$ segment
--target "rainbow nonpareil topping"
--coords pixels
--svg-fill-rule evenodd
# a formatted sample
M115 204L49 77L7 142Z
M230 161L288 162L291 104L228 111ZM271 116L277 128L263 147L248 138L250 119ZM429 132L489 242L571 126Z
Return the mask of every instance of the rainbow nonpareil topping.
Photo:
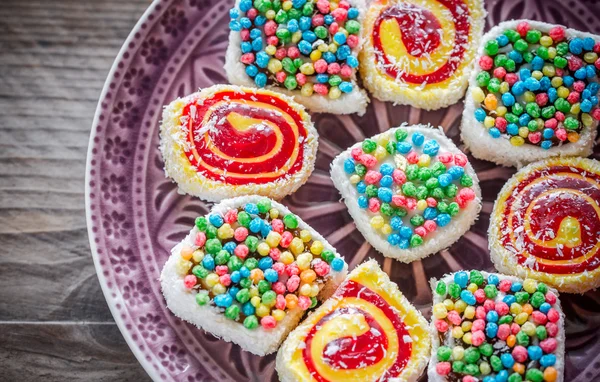
M355 268L330 299L317 309L297 328L288 337L279 352L277 360L277 369L283 381L367 381L416 380L426 366L430 349L430 340L426 321L398 290L373 259Z
M471 95L476 104L475 118L487 128L490 135L495 138L506 137L516 147L526 143L548 149L559 144L578 141L582 128L588 128L600 120L600 109L598 105L598 75L600 71L600 42L590 37L570 37L564 27L556 26L546 31L537 30L524 20L514 29L508 29L495 39L484 42L484 55L480 58L477 66L480 71L476 76L477 87L473 88Z
M440 344L434 357L435 371L448 380L467 382L481 381L486 382L520 382L525 380L535 382L552 382L560 378L557 362L562 346L557 338L562 330L561 315L556 294L549 290L547 286L532 279L522 281L495 274L484 275L478 271L461 271L438 282L435 288L435 299L444 301L433 305L433 321Z
M353 90L352 78L358 66L357 51L361 26L358 20L359 9L351 6L349 1L265 0L241 0L238 6L230 11L231 21L229 25L231 30L240 34L241 61L245 66L246 74L254 80L257 87L272 85L284 87L290 90L299 90L303 96L311 96L313 92L334 99Z
M417 247L423 244L428 235L449 224L454 216L476 198L472 177L464 171L469 159L463 154L453 154L441 148L436 139L428 139L420 132L408 133L404 128L399 128L392 134L384 135L377 140L368 139L350 152L352 157L345 160L344 169L351 183L355 185L358 195L357 202L360 208L369 211L371 227L385 237L390 245L405 249Z
M248 203L242 208L231 208L224 214L213 213L205 217L198 217L195 222L197 230L194 246L184 246L181 251L181 257L177 265L178 272L183 275L185 288L197 290L196 301L201 306L210 304L223 309L228 319L242 323L247 329L256 329L260 323L264 329L272 329L285 317L288 310L300 308L306 310L317 305L317 298L325 280L333 273L344 270L345 262L331 251L324 248L323 242L314 239L309 231L299 229L299 219L293 214L283 214L271 205L271 201L265 198L256 203Z

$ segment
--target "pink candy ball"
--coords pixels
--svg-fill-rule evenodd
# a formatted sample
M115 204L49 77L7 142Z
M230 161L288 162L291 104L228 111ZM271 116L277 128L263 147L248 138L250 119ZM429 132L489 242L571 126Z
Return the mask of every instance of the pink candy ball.
M352 158L357 161L358 161L360 157L364 154L363 150L359 147L355 147L357 148L353 148L351 151Z
M525 38L530 28L529 23L525 21L523 21L518 24L516 29L517 31L521 36L521 37Z
M481 331L485 329L486 324L485 320L481 319L477 319L474 321L473 322L471 330L474 332L477 331Z
M515 361L522 363L526 361L528 357L527 349L524 346L518 345L516 346L515 346L512 352L512 355Z
M481 68L482 69L486 71L491 70L493 66L493 60L491 57L487 56L481 56L481 57L479 60L479 65Z
M548 320L553 323L554 323L558 322L560 318L560 314L559 313L556 309L552 308L548 311L547 316Z
M249 251L248 247L244 244L239 244L234 250L234 255L243 260L244 259L246 258L249 252Z
M381 207L381 202L376 198L370 198L368 204L368 209L372 212L374 213L379 211Z
M271 225L274 231L281 234L284 230L284 224L282 220L280 219L273 219L271 223Z
M559 140L564 141L568 138L568 135L565 129L561 128L556 130L555 133L556 136Z
M184 286L188 289L192 289L196 284L197 280L196 276L192 275L186 275L184 279Z
M457 312L453 310L449 312L448 311L447 317L448 321L449 321L454 325L456 326L461 324L462 320L458 312Z
M372 155L368 154L363 154L359 159L360 162L368 168L373 168L378 162L376 158Z
M224 216L224 221L229 224L232 224L236 222L237 220L238 213L237 210L233 209L228 211L227 211L225 215Z
M505 76L505 81L511 86L515 84L519 79L519 77L514 73L507 73Z
M449 327L448 323L446 321L442 320L436 320L434 324L436 328L439 332L444 333L448 331Z
M318 0L317 3L317 9L323 14L328 14L330 9L330 4L328 0Z
M498 289L503 292L508 292L510 289L512 285L511 281L506 279L505 280L501 280L498 286Z
M544 127L554 129L558 126L558 122L555 118L551 118L547 120L546 120L544 124Z
M328 93L328 89L326 85L318 83L313 86L313 90L318 94L323 95L327 95ZM323 71L324 73L324 70Z
M287 75L284 71L280 71L275 74L275 76L277 81L281 83L283 83L287 77Z
M266 316L261 319L261 324L263 328L268 329L272 329L276 327L277 323L274 317L270 316Z
M324 25L324 16L320 14L315 14L312 19L312 25L315 27Z
M453 155L450 153L444 152L446 153L441 153L438 155L438 159L441 163L446 164L451 163L453 159Z
M351 35L347 37L347 41L346 42L348 46L352 49L358 46L359 42L359 40L358 36L354 35Z
M427 232L427 230L422 226L415 228L414 233L422 237L426 236Z
M546 354L551 353L555 351L557 347L557 340L554 338L548 338L540 342L539 345Z
M499 302L495 304L495 309L499 316L501 316L505 315L509 313L509 307L506 303L502 302Z
M269 252L269 256L275 261L279 260L281 253L281 251L277 248L271 248Z
M303 310L307 310L312 304L312 302L310 298L306 296L300 296L298 300L298 306Z
M277 46L279 42L279 38L276 36L268 36L267 39L267 44L270 45Z
M406 206L406 204L407 200L405 196L396 194L392 196L392 204L398 207L402 207Z
M555 337L558 333L558 327L555 323L551 322L548 322L545 327L546 327L546 329L548 336L553 337Z
M292 293L296 291L298 289L300 282L300 277L296 275L292 275L286 282L287 290Z
M459 166L462 167L463 167L468 163L468 159L467 156L461 153L454 155L454 163Z
M558 26L555 26L549 30L549 35L554 41L555 42L559 42L564 39L565 35L565 31L562 27Z
M252 64L254 61L255 60L254 53L250 52L248 53L242 54L241 59L240 57L241 62L247 65Z
M235 229L234 233L234 237L236 241L241 242L245 240L247 238L248 234L248 229L244 227L239 227Z
M300 274L300 271L297 264L295 263L290 264L286 265L286 271L287 275L291 277Z
M275 305L276 309L284 310L286 306L286 301L284 296L281 293L277 295L276 299L276 303ZM284 291L283 294L285 292L285 288L284 287Z
M264 26L264 31L267 36L274 36L278 28L278 26L276 22L272 20L270 20L266 22Z
M507 73L506 69L502 67L497 67L493 72L494 77L495 77L499 79L503 79Z
M410 151L406 156L407 161L411 164L415 164L418 163L419 159L419 155L418 153L414 151Z
M298 48L294 46L292 46L288 48L287 53L288 57L289 57L292 59L298 58L300 56L300 52Z
M405 172L400 169L394 169L393 173L392 174L393 181L397 184L400 185L404 184L406 181L406 176Z
M540 325L544 325L548 320L547 316L543 313L539 311L535 311L532 313L532 317L535 324Z
M550 304L550 305L554 305L556 303L557 299L556 295L553 292L549 291L548 291L545 296L546 302Z
M286 270L285 264L284 264L280 262L275 262L277 263L273 264L272 269L276 271L279 276L281 276L285 274L285 268Z
M216 274L220 276L224 275L228 273L228 269L227 265L217 265L215 269Z
M536 144L540 142L542 137L541 132L537 131L538 132L530 132L528 136L529 141L534 144Z
M327 62L323 59L317 59L319 60L315 61L313 65L316 72L320 74L325 73L327 70L328 66Z
M353 73L353 69L349 66L347 64L343 64L341 68L341 69L340 73L342 77L347 78L351 77Z
M275 57L280 60L281 60L286 57L287 53L287 50L284 48L280 48L276 50Z
M436 230L437 226L436 222L432 220L428 220L424 222L423 226L428 232L432 232Z
M199 247L203 247L206 242L206 236L204 232L198 232L196 235L194 244Z
M229 286L231 283L231 279L229 274L225 274L219 277L219 279L220 283L224 286Z
M498 328L497 337L502 340L506 340L507 338L511 333L510 326L507 324L500 324Z
M331 14L338 23L341 23L345 21L347 16L347 10L343 8L338 8L331 12Z
M317 275L321 277L326 276L330 271L330 267L328 263L327 265L327 262L320 260L322 261L318 261L313 264L313 269Z
M479 289L475 291L474 295L476 299L477 303L482 303L485 301L486 297L485 293L483 289ZM461 192L465 190L471 190L469 189L462 189ZM486 312L485 307L483 307L483 311Z
M378 183L381 178L382 178L382 174L380 172L372 170L368 170L365 176L365 182L368 184L374 184Z
M472 332L472 338L471 340L473 345L476 346L480 346L484 342L486 337L483 331L479 330L481 331L476 331Z
M549 97L547 93L540 93L536 95L536 103L540 106L544 106L548 103L549 99Z
M334 63L329 64L327 71L328 74L334 75L339 74L341 70L341 66L339 64L334 62Z
M440 375L444 376L449 374L451 370L451 366L450 362L439 362L436 366L436 372Z
M288 248L291 243L293 239L294 238L292 233L288 231L286 231L281 234L282 237L280 241L280 246L284 248Z

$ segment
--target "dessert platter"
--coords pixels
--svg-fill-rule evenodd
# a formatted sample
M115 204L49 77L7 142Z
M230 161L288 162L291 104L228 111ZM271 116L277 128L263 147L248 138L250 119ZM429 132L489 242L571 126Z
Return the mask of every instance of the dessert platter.
M91 249L99 281L115 321L135 356L154 381L387 381L534 382L591 381L600 379L600 294L600 145L596 145L600 106L600 7L583 1L570 3L467 0L154 0L128 37L107 79L92 127L86 174L86 210Z

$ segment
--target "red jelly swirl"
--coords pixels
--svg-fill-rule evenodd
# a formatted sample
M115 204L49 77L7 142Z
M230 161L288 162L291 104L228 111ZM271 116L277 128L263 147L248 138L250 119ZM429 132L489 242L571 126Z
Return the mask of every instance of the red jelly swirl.
M381 41L380 30L383 20L395 19L399 26L401 33L401 42L405 47L408 53L415 57L432 54L441 44L440 31L442 27L435 15L428 9L409 3L401 3L386 8L379 16L375 22L372 35L376 62L382 65L387 74L395 79L400 79L406 82L416 84L428 83L429 84L442 82L452 76L461 63L467 46L469 42L470 26L468 6L461 0L435 0L448 9L452 16L452 20L455 28L455 38L452 51L444 64L433 72L421 75L408 72L397 67L389 58Z
M528 260L531 256L536 260L531 269L554 274L570 274L593 270L600 266L600 175L590 173L583 169L566 166L555 166L548 169L535 171L526 179L520 182L507 198L501 228L503 246L515 254L520 264L529 264Z
M342 307L331 312L323 317L311 328L305 339L306 346L303 350L303 359L310 374L319 382L329 381L319 373L311 354L313 339L322 326L329 321L335 319L344 314L362 314L369 328L363 335L353 336L339 338L327 344L322 355L324 362L333 369L354 370L362 369L377 364L389 356L396 357L393 363L379 380L384 381L399 375L408 363L412 352L412 346L410 342L405 342L404 339L409 333L404 323L385 299L370 289L354 281L350 280L334 295L339 298L358 298L372 304L382 312L390 321L395 329L393 333L386 332L372 315L359 308L351 307ZM398 349L397 354L391 354L388 350L389 335L397 337Z
M185 152L190 162L201 175L213 180L235 185L252 184L263 184L287 177L297 172L302 168L304 155L304 143L308 134L303 125L303 120L299 113L284 100L269 94L238 93L231 91L224 91L215 94L211 98L193 102L185 106L182 117L187 119L188 132L187 139L189 144Z

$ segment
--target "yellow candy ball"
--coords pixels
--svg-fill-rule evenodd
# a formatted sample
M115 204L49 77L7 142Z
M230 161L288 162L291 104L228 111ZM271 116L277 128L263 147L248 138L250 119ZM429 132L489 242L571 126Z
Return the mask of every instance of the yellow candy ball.
M307 296L309 296L311 293L312 289L310 284L304 284L300 287L299 291L300 295Z
M529 129L527 127L523 126L519 128L518 133L520 137L527 138L527 137L529 133Z
M484 101L485 97L485 95L482 89L478 87L474 87L472 91L471 90L471 95L473 99L476 103L481 103Z
M216 285L212 287L212 293L215 295L225 294L227 290L227 289L224 285L220 284L216 284Z
M207 276L204 280L206 284L210 289L219 283L219 277L216 273L212 273L208 275Z
M522 306L519 304L515 302L516 303L512 303L510 307L510 313L514 315L517 315L521 313L522 311Z
M280 321L284 319L286 315L286 314L284 310L276 309L272 311L271 314L275 319L276 321Z
M375 215L377 216L373 216L370 221L371 226L375 229L380 229L382 226L383 228L384 221L383 217L379 215Z
M275 208L271 208L269 212L269 215L271 219L275 219L279 217L279 211Z
M535 100L536 98L534 93L530 91L526 91L523 95L525 102L535 102Z
M463 330L458 326L452 328L452 336L457 339L462 338L464 334Z
M427 167L429 166L431 161L431 157L427 154L421 154L419 157L418 161L418 165L422 167Z
M472 336L471 332L467 332L469 333L464 334L463 338L462 338L465 343L471 345L472 343Z
M281 253L279 261L286 265L292 264L294 260L294 256L288 251L283 251L285 252Z
M537 291L537 281L532 279L525 279L523 283L523 289L527 292L531 294L532 294Z
M528 336L532 336L536 334L536 326L532 322L528 321L521 326L521 330L527 334Z
M282 70L283 68L281 61L277 59L273 58L269 60L267 68L272 73L276 73Z
M182 258L185 260L189 260L192 258L193 252L194 251L192 247L186 245L181 249L180 254L181 258Z
M594 52L588 52L584 54L584 61L591 64L595 62L598 58L598 54Z
M251 303L255 308L259 306L261 302L261 298L257 296L253 296L250 301Z
M473 319L475 315L475 308L472 306L467 306L464 311L464 318L469 319Z
M553 65L544 65L543 70L542 68L542 73L546 76L550 77L554 77L555 73L555 69Z
M388 154L385 148L381 146L378 145L374 153L373 154L375 158L379 161L381 161L385 158L386 158Z
M273 45L269 45L265 48L265 52L269 55L271 56L275 55L277 48Z
M510 91L510 85L505 81L500 84L500 93L504 94Z
M528 320L529 315L525 312L520 312L514 319L514 320L517 324L522 325Z
M477 284L473 283L471 283L467 286L467 290L471 291L469 292L475 293L478 289L478 288Z
M266 18L270 20L274 19L276 16L276 12L273 10L268 10L265 15Z
M542 36L539 41L542 46L547 47L551 46L553 43L553 39L549 36Z
M497 116L502 117L506 114L508 110L507 109L505 106L499 106L496 110L496 112Z
M432 311L434 316L438 319L443 319L447 317L448 312L445 305L442 303L438 303L433 306Z
M306 252L297 256L296 261L297 265L300 270L305 270L310 268L310 264L313 259L313 258L312 254Z
M455 346L452 350L452 359L458 361L458 360L462 360L464 357L464 348L461 346Z
M386 223L386 225L385 223L381 229L381 233L385 235L390 235L392 232L393 231L391 226L390 225Z
M314 255L320 255L322 252L324 248L322 242L317 240L313 242L310 248L310 252Z
M563 80L562 77L555 77L551 79L551 84L553 88L558 88L563 84Z
M311 239L312 241L312 236L310 232L307 230L301 230L300 233L300 237L303 242L309 242Z
M261 317L263 317L269 315L271 308L264 304L259 304L259 306L257 306L255 312L256 316Z
M568 88L564 87L565 86L561 86L557 89L557 93L558 97L563 98L567 98L570 93Z
M542 72L538 70L534 70L531 74L532 77L538 80L539 80L543 78L543 74Z
M453 310L454 308L454 302L450 299L445 299L443 302L444 305L448 311Z
M328 95L330 99L338 99L341 95L342 93L338 86L333 86L329 89L329 93Z
M251 286L250 291L249 289L249 294L251 298L260 296L259 295L259 292L257 287L255 286ZM260 299L257 301L260 302Z
M307 83L303 85L301 89L301 94L304 96L311 96L313 93L313 84L311 83Z
M312 61L316 61L320 59L322 55L322 52L318 50L315 50L310 53L310 57Z
M271 247L266 242L262 242L258 244L257 248L257 252L262 256L266 256L269 254Z
M329 43L328 49L330 52L335 53L336 53L338 48L336 44L335 43L331 43L330 45Z
M461 325L461 329L465 332L467 332L471 330L472 326L472 322L470 321L463 321Z
M351 184L357 184L361 181L361 177L359 175L355 174L351 176L350 177L349 179Z
M510 138L510 143L515 146L520 146L524 144L524 140L522 137L518 136L514 136Z
M580 111L580 103L578 102L576 103L575 103L571 106L570 113L578 115Z
M552 47L549 47L548 50L548 55L549 59L553 59L555 58L557 53L556 48Z
M279 244L281 240L281 236L278 232L272 231L267 235L266 240L266 242L269 246L271 248L276 248Z
M196 263L200 263L203 259L205 254L204 253L202 250L197 250L193 252L193 261Z
M302 33L299 31L298 31L292 34L292 43L296 44L297 43L301 40L302 40Z
M419 200L417 203L417 209L421 211L425 210L428 206L426 201L424 200Z
M495 123L495 118L494 118L490 116L486 116L484 120L484 125L486 128L490 128L494 127Z
M301 73L307 75L311 75L315 73L314 67L313 64L309 63L304 63L299 68Z
M287 1L287 0L283 2L282 5L283 10L288 11L292 8L293 4L292 1Z
M329 49L328 45L324 43L321 44L316 48L323 53L327 52Z
M304 250L304 243L300 238L296 237L292 239L292 241L289 247L289 248L293 254L297 255L301 254Z
M594 121L590 114L586 113L584 113L581 115L581 119L584 126L588 127L592 125Z
M460 300L455 302L454 309L455 310L459 313L465 312L467 305L463 300Z
M485 362L480 363L479 367L480 371L483 375L487 375L491 373L491 368L489 363L484 361Z
M182 258L180 258L176 263L176 271L178 274L183 276L186 275L193 264L189 261Z
M311 297L315 297L319 294L320 290L319 285L317 283L313 283L312 285L311 283L311 292L309 296Z
M218 228L217 233L218 238L224 240L228 239L233 238L234 234L234 231L230 224L226 223L220 227Z

